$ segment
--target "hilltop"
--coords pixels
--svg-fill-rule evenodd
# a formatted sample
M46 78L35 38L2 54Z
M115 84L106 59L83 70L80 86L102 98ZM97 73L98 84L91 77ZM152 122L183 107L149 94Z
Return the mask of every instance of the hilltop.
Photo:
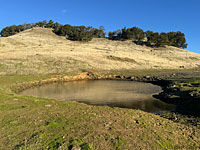
M130 41L114 41L103 38L95 38L89 42L83 42L66 40L65 37L55 35L50 28L45 28L35 27L12 36L0 38L0 75L13 74L50 74L55 73L57 74L71 72L81 72L85 70L99 71L122 70L133 70L176 69L184 69L199 68L200 55L180 48L170 46L159 48L155 48L137 45Z

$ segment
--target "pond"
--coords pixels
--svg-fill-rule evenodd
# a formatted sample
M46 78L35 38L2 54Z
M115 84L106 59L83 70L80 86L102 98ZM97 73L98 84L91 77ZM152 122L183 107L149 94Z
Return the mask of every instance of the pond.
M29 96L33 96L43 98L48 98L62 100L71 101L75 101L84 103L92 105L105 105L113 107L130 108L135 109L139 109L148 112L154 112L154 113L166 111L171 111L175 110L175 106L170 104L165 103L157 99L156 99L151 95L157 94L162 91L161 87L148 83L139 82L133 81L127 81L105 80L91 80L87 81L76 81L61 83L48 84L33 88L27 89L20 93L22 95Z

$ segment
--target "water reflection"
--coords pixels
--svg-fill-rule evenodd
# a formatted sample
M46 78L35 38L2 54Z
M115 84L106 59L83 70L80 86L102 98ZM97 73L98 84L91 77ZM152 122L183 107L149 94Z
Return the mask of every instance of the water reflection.
M62 83L57 83L45 85L38 87L26 90L21 93L21 95L34 96L38 97L58 99L63 100L76 101L85 103L93 105L107 105L113 107L131 108L136 109L140 109L149 112L171 111L175 109L174 105L167 104L163 102L152 97L153 94L161 92L161 87L147 83L128 81L98 80L93 81L78 81Z

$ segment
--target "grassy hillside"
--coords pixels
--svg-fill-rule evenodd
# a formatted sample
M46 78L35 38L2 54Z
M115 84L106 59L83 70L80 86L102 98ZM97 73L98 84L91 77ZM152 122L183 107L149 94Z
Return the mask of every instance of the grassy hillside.
M186 50L173 47L161 48L151 48L144 46L139 46L130 41L113 41L106 39L94 39L90 42L86 43L69 41L62 37L57 36L51 32L51 29L34 28L6 38L0 38L0 75L13 74L58 74L70 72L80 72L83 70L91 70L95 71L106 70L106 71L113 70L122 70L161 69L178 69L199 68L200 54L193 53Z

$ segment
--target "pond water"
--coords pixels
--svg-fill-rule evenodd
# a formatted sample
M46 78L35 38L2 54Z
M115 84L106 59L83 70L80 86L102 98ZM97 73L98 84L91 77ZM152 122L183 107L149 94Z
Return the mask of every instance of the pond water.
M161 87L148 83L139 82L131 81L126 81L104 80L95 80L91 81L77 81L61 83L58 83L43 85L42 86L28 89L21 92L21 95L29 96L33 96L43 98L60 99L58 100L75 101L93 105L105 105L113 107L130 108L134 109L138 109L149 112L155 112L172 111L175 109L175 105L170 105L152 97L152 95L156 94L162 91Z

